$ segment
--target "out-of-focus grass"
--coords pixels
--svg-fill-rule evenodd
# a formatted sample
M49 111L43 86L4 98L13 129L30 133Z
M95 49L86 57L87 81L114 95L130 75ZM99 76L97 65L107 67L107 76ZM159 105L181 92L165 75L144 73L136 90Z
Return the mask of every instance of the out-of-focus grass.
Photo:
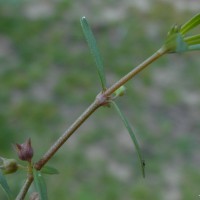
M121 122L112 109L102 108L83 125L61 149L49 164L59 168L60 174L56 176L46 176L48 191L50 199L97 199L135 199L139 200L152 199L167 199L167 194L172 194L171 198L192 199L198 198L199 174L198 170L199 160L199 111L200 106L198 90L200 82L199 75L200 74L198 52L182 55L169 55L155 63L127 84L127 95L118 101L121 107L133 125L138 136L146 160L147 178L142 180L136 153L128 135ZM0 4L0 65L0 101L1 105L0 122L0 155L6 157L16 157L10 143L22 143L26 138L31 137L35 153L35 162L59 136L88 105L99 91L100 87L93 61L83 36L79 22L78 14L73 13L75 3L70 1L53 3L53 11L47 16L33 18L26 14L30 2ZM105 0L105 5L92 8L91 13L98 9L97 15L88 19L92 26L103 58L109 84L113 83L160 47L170 26L175 23L182 23L195 13L184 13L177 11L172 5L157 2L146 12L137 10L133 5L125 9L123 17L115 21L98 19L109 5ZM17 193L25 178L21 171L15 175L9 175L8 180L14 192ZM5 198L0 190L0 200ZM80 6L80 15L85 14Z

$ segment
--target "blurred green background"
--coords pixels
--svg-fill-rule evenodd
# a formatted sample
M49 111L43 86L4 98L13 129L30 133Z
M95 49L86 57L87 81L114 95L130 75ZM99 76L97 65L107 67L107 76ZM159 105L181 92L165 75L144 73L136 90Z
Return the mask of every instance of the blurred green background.
M94 1L90 0L80 1L30 1L10 0L0 2L0 118L0 156L18 159L12 147L12 143L22 143L30 136L35 153L33 160L37 161L50 146L84 110L93 100L100 89L100 84L94 64L83 35L79 21L80 17L85 15L89 21L95 34L96 39L104 61L106 74L109 86L157 50L161 46L170 27L175 23L182 24L199 11L200 5L198 1L164 1L152 0L142 1L114 0ZM142 178L136 152L127 132L113 109L101 108L82 126L58 152L49 163L60 171L59 175L45 176L50 200L58 199L83 200L132 200L187 200L198 199L200 194L200 139L199 135L200 129L200 83L199 52L177 55L167 55L154 63L127 84L127 95L117 100L117 102L135 129L140 144L146 161L146 179ZM18 172L13 175L8 175L7 179L14 193L17 194L25 179L25 172ZM6 199L3 193L0 189L0 200ZM29 194L35 190L31 186Z

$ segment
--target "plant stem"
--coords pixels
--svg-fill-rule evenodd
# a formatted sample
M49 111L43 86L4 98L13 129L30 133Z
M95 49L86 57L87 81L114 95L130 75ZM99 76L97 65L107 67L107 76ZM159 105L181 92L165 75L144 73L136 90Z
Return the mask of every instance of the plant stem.
M30 186L33 180L33 176L31 175L29 175L25 182L18 195L15 200L23 200L25 198L26 194L27 193Z
M41 159L35 164L35 168L39 170L45 165L45 164L57 151L65 142L81 125L100 105L101 107L101 105L98 101L98 99L96 99L85 111L66 131L63 134L51 147L46 153L43 157L44 158ZM164 54L165 54L166 50L163 48L161 48L157 51L151 56L146 60L131 71L126 75L123 77L112 86L106 90L103 94L104 97L108 97L117 89L128 81L142 70L154 61L156 60Z
M111 94L115 92L116 90L127 82L146 67L166 53L166 49L165 48L161 48L146 60L135 68L109 88L102 93L100 93L94 101L77 119L58 139L49 149L43 156L34 166L37 170L40 170L53 156L59 149L70 137L89 117L92 113L94 113L96 109L103 105L107 105L106 104ZM23 200L33 180L32 176L27 179L18 196L15 200Z
M81 125L96 109L100 106L97 99L77 118L77 119L58 139L50 148L44 155L42 159L41 159L35 164L35 168L39 170L45 165L45 164L57 151L65 142Z
M166 53L168 51L163 47L162 47L151 56L135 68L123 77L109 88L104 92L105 97L106 96L109 96L114 92L120 87L130 80L132 78L146 67L153 62Z

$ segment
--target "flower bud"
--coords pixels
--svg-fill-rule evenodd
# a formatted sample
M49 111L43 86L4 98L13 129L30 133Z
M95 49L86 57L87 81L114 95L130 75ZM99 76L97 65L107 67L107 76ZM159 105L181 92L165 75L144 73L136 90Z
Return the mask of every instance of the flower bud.
M19 158L20 159L24 161L32 162L31 161L31 160L33 156L33 150L31 144L31 142L30 137L29 139L24 142L26 143L20 144L15 144L15 146L14 146Z
M6 174L10 174L16 172L18 169L18 165L16 160L14 159L8 159L1 157L0 158L1 162L0 169L2 169L3 173Z
M124 95L126 91L126 87L123 85L114 92L115 96L115 97L122 96Z

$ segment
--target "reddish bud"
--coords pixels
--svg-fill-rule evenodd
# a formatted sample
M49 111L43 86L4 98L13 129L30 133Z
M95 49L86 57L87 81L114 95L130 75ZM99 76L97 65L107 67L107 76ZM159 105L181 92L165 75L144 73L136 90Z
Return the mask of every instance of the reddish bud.
M26 143L20 144L15 144L15 146L14 146L19 158L20 159L24 161L32 162L31 161L31 160L33 156L33 150L31 144L31 142L30 137L29 139L24 142Z

